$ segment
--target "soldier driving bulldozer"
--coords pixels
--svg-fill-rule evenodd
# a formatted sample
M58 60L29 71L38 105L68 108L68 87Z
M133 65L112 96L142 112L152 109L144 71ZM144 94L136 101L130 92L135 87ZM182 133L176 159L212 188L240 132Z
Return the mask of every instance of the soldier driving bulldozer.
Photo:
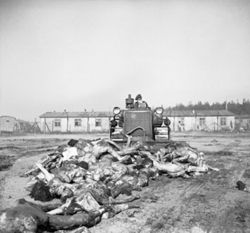
M147 103L147 102L142 100L142 95L140 94L138 94L135 99L136 100L135 104L135 108L138 109L149 109L149 107Z

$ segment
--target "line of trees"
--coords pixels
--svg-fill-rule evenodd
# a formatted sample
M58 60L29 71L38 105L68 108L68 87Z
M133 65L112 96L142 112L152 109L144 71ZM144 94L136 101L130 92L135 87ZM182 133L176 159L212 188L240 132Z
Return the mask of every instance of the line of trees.
M214 103L205 102L203 103L200 101L199 101L195 104L189 103L188 105L178 104L173 107L166 108L169 110L219 110L226 109L236 114L242 114L240 115L246 114L250 114L250 100L248 99L243 99L241 103L238 101L236 102L232 100L233 101L227 102L225 101L221 103L218 102Z

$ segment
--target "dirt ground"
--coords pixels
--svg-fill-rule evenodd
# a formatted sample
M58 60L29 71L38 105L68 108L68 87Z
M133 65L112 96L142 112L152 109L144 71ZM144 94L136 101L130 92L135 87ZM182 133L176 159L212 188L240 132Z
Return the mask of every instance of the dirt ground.
M181 141L185 141L199 150L205 152L205 159L209 165L219 168L219 172L214 171L204 175L193 178L186 179L180 178L169 178L163 175L153 181L140 192L141 198L134 203L140 205L140 209L131 209L123 212L108 220L104 220L96 226L90 229L92 233L118 233L191 232L250 232L250 193L237 190L234 186L238 180L243 180L250 188L250 134L220 134L190 133L188 134L177 134L173 135L173 140ZM34 162L51 151L56 147L67 142L71 138L92 138L107 137L107 135L52 135L48 136L44 135L40 136L13 137L0 138L0 210L15 205L15 201L20 198L25 198L30 200L24 188L29 178L23 176L24 172L31 167ZM8 167L12 162L13 166Z

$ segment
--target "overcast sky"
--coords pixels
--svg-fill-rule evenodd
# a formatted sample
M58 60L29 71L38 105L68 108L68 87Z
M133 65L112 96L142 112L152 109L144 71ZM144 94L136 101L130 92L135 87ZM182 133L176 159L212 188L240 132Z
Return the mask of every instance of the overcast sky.
M61 111L65 109L69 111L96 110L111 110L116 105L124 107L124 100L130 92L134 97L139 92L151 107L161 105L166 107L181 103L195 102L199 100L212 102L250 98L250 0L153 0L149 1L139 0L116 1L52 0L0 0L0 115L11 115L22 119L33 120L46 111Z

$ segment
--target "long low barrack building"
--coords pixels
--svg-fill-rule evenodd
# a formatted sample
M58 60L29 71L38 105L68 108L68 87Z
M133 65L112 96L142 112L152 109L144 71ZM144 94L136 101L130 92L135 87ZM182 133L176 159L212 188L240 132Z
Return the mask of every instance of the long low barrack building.
M89 112L86 111L82 112L68 112L66 111L62 112L58 112L55 111L51 112L47 112L41 115L40 116L41 121L40 123L42 132L47 133L67 133L90 132L109 132L109 127L110 117L112 116L112 112L93 112L95 111Z
M171 121L171 126L170 126L173 131L233 131L235 127L235 114L227 110L175 110L169 111L171 110L165 110L164 115L168 117Z

